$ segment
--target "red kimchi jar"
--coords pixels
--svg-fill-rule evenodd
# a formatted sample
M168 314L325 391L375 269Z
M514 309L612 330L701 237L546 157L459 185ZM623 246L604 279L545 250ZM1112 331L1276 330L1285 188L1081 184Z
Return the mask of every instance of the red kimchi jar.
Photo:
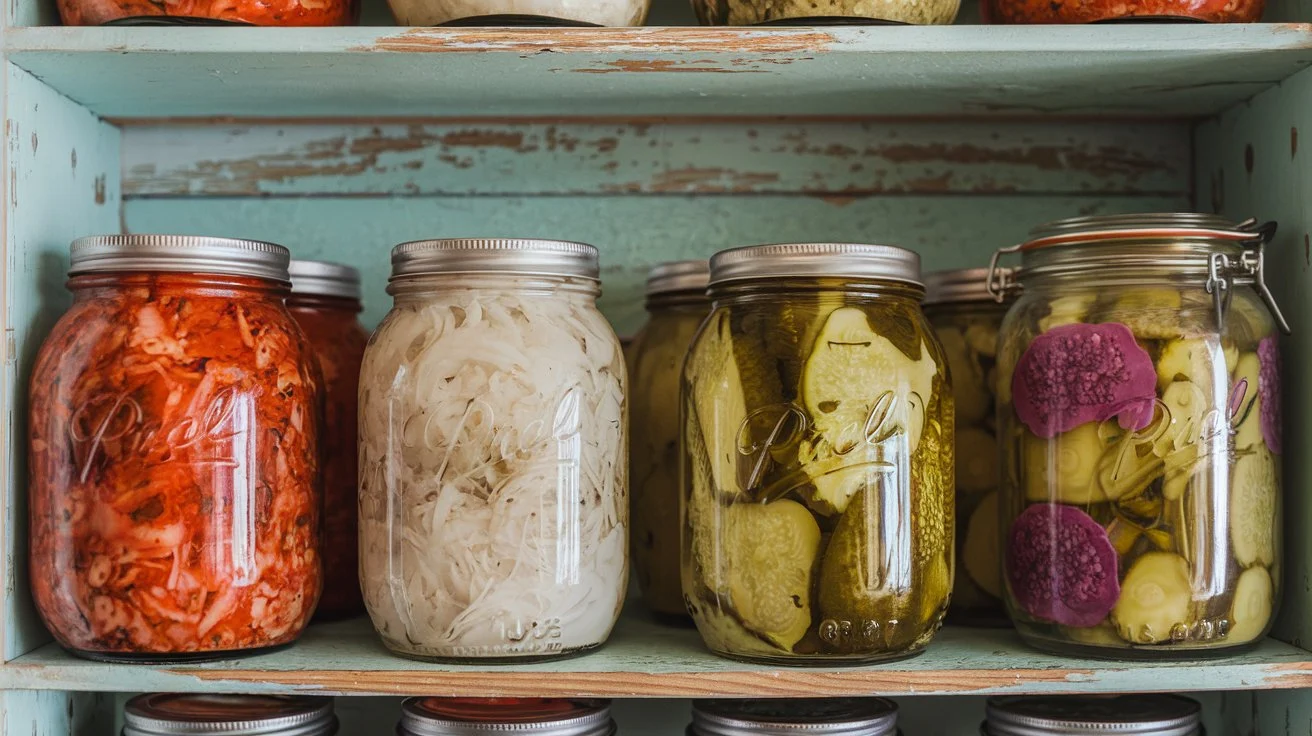
M359 0L236 0L232 2L216 2L212 0L84 0L58 0L57 5L63 24L73 26L112 24L129 25L193 25L202 26L225 25L245 25L289 27L354 25L358 18Z
M1108 21L1201 21L1217 23L1250 23L1260 21L1266 0L1116 0L982 0L981 13L986 23L1005 24L1078 24Z
M321 591L318 419L319 377L307 342L283 302L288 293L288 250L268 243L198 237L113 235L79 239L72 244L69 287L75 300L39 351L30 388L30 559L33 593L40 615L59 642L77 655L112 661L190 661L234 656L289 643L305 629Z
M317 620L335 620L365 613L359 580L357 534L357 396L360 365L369 336L356 317L362 311L359 275L355 268L335 263L295 260L289 265L293 291L286 304L304 331L318 359L323 376L326 412L322 436L324 472L324 590L315 615Z

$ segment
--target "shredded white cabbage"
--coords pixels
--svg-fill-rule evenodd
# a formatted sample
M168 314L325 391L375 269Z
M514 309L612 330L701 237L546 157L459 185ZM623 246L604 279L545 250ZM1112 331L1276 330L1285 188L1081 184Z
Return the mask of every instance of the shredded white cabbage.
M435 298L400 298L372 339L362 365L360 413L360 558L363 592L375 626L389 647L407 654L435 657L507 657L564 653L603 643L618 616L627 582L627 486L624 370L618 340L588 294L562 290L549 294L475 288L443 288Z
M435 25L466 18L491 15L535 15L607 26L641 26L645 20L651 0L389 0L390 7L400 23L404 25L421 26Z

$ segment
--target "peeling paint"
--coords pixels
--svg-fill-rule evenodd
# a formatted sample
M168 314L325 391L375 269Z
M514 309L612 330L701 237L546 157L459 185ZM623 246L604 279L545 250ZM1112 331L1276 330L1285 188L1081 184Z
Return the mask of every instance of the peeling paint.
M562 33L560 29L459 29L412 28L394 35L380 37L368 46L354 47L350 51L436 52L500 51L534 55L544 52L567 54L624 51L683 53L710 52L734 54L771 54L824 51L837 42L833 34L817 29L739 29L725 28L705 29L693 27L669 28L652 27L639 29L621 28L572 28Z
M107 202L106 192L107 184L106 179L106 175L102 174L95 177L94 182L94 200L96 205L103 205Z

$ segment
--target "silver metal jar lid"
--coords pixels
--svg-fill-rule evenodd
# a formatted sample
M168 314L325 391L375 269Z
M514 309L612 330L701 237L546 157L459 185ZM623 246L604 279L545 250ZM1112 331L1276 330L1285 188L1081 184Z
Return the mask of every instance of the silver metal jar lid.
M920 257L917 253L897 246L843 243L795 243L750 246L721 251L713 256L710 263L710 284L746 279L790 277L825 277L888 280L921 285Z
M762 699L744 700L702 700L693 702L691 732L697 736L880 736L896 733L898 711L895 702L882 698L835 698L814 700Z
M268 279L285 283L289 281L288 268L291 252L279 245L259 241L203 236L128 234L83 237L73 241L70 247L71 264L68 275L117 272L176 272L244 276Z
M646 296L687 291L706 291L709 279L709 262L705 260L682 260L658 264L650 269L646 283Z
M494 736L500 734L513 734L517 736L606 736L614 732L615 726L610 715L610 704L605 700L576 699L501 698L497 699L424 697L404 700L398 732L412 736Z
M283 736L327 736L337 731L332 698L301 696L183 694L156 693L134 696L125 706L123 736L258 736L268 734Z
M350 266L332 262L308 260L292 260L289 265L289 272L293 294L297 294L343 298L357 300L361 299L360 276L358 270Z
M995 301L988 289L989 268L971 268L969 269L943 270L925 274L924 279L926 293L924 305L966 302ZM1012 269L1002 269L1009 274Z
M397 245L392 251L392 279L418 275L501 272L529 275L584 278L596 281L600 278L597 249L590 245L574 242L532 239L457 238L414 241Z
M1082 697L1070 696L1011 696L990 698L987 703L985 730L989 736L1105 736L1111 734L1122 736L1191 736L1201 731L1201 709L1196 701L1176 695L1133 694L1122 695Z

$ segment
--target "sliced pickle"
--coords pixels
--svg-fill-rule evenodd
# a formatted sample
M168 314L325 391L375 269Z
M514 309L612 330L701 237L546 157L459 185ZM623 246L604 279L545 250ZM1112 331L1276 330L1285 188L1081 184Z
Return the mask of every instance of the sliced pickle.
M701 332L692 355L693 364L688 367L689 375L695 376L691 407L709 458L710 477L718 493L736 494L741 492L739 477L740 454L737 447L737 440L747 416L747 408L733 345L728 314L721 311L713 314Z
M1225 639L1229 643L1240 643L1252 641L1262 636L1271 618L1274 593L1271 577L1265 568L1259 566L1247 569L1239 576L1236 586L1230 616L1231 625Z
M968 325L965 331L965 338L971 349L979 355L987 357L995 357L997 349L998 328L992 321L978 321Z
M717 603L699 600L692 604L693 608L690 612L707 646L714 651L738 654L752 654L767 655L778 654L781 650L772 643L749 631L734 617L721 610Z
M876 622L881 625L907 616L906 597L911 581L890 579L897 570L887 565L879 543L880 531L882 524L880 503L870 501L872 490L867 488L856 495L840 519L821 562L818 599L820 619L844 622ZM858 642L840 639L829 642L830 650L850 654L865 648ZM909 572L909 560L903 560L902 570Z
M1219 376L1220 356L1216 354L1216 348L1207 338L1180 338L1169 341L1163 349L1156 363L1158 379L1158 391L1164 393L1173 382L1184 380L1190 382L1210 393L1212 388L1219 380L1224 381L1223 377Z
M993 435L981 429L957 425L955 455L956 461L956 487L958 491L972 494L985 492L996 488L998 484L999 460L999 451L997 442Z
M1257 353L1242 353L1238 360L1231 385L1231 397L1240 397L1232 422L1239 422L1235 434L1235 445L1237 450L1246 450L1264 443L1261 428L1261 412L1259 398L1259 387L1260 361ZM1242 380L1243 388L1239 388Z
M1121 638L1128 642L1138 644L1150 644L1170 641L1173 627L1187 621L1192 603L1192 591L1189 579L1189 569L1186 560L1178 555L1164 552L1150 552L1139 557L1130 568L1122 582L1120 597L1112 611L1112 619Z
M1152 450L1160 457L1165 457L1175 451L1198 443L1204 417L1210 407L1206 392L1200 385L1188 380L1180 380L1168 385L1162 395L1160 407L1162 411L1157 420L1161 423L1151 429L1156 436Z
M801 504L788 500L781 500L766 504L736 504L726 509L724 521L724 571L732 609L746 628L788 651L805 636L811 624L810 595L813 570L819 551L821 532L810 512Z
M1089 311L1098 299L1096 293L1090 292L1069 295L1055 298L1049 304L1049 314L1038 321L1039 333L1045 332L1059 326L1085 322Z
M1230 494L1230 535L1236 561L1243 567L1259 564L1270 566L1275 560L1276 519L1278 483L1277 470L1273 454L1260 446L1239 455L1235 463Z
M985 496L976 507L969 521L962 555L964 566L971 579L983 590L996 598L1001 598L1002 592L1001 557L999 538L999 515L998 492L993 492Z
M1034 502L1055 502L1080 506L1109 500L1097 478L1097 471L1104 454L1110 445L1100 435L1098 423L1086 423L1048 440L1040 438L1026 430L1022 439L1022 445L1024 482L1027 500Z
M1107 309L1099 311L1097 317L1099 322L1116 322L1126 325L1139 340L1174 339L1182 334L1182 318L1180 312L1182 305L1181 293L1177 289L1160 287L1145 287L1124 290Z
M942 328L935 331L944 349L952 382L952 387L956 412L956 422L963 424L973 424L983 420L988 413L991 406L991 396L978 361L971 353L963 333L955 328Z

